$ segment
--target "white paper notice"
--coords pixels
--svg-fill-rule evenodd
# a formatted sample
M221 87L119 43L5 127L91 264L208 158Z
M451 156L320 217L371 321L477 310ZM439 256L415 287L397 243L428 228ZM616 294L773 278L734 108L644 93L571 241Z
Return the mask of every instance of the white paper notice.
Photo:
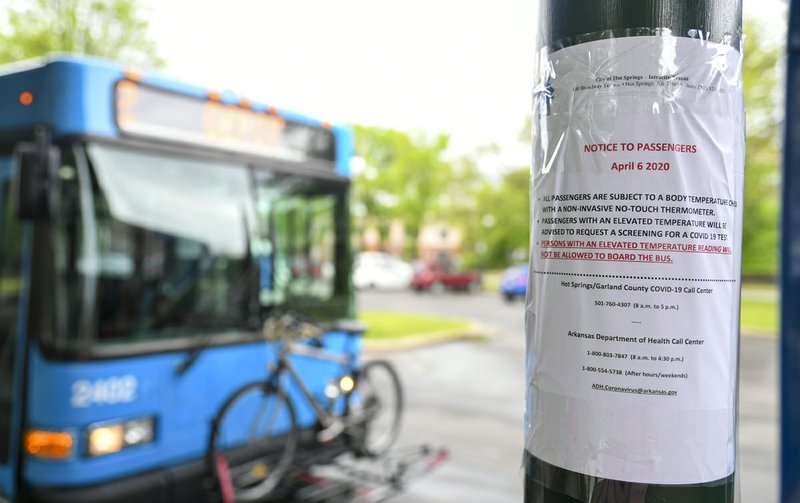
M744 170L744 126L740 53L730 46L671 36L648 36L595 41L562 49L547 56L547 71L537 95L534 137L532 244L530 291L527 308L528 363L528 450L548 463L584 474L624 481L669 484L688 484L718 480L733 473L735 450L735 391L740 282L741 218Z

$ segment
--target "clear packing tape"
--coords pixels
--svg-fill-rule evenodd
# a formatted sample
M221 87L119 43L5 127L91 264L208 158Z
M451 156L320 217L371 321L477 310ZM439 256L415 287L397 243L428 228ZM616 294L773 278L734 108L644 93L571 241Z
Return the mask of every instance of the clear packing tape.
M609 491L622 491L614 501L643 501L647 486L731 487L736 461L736 430L741 233L745 143L741 37L711 41L700 31L690 31L690 37L675 37L665 28L588 34L542 50L537 66L533 116L531 255L526 313L527 354L526 443L529 473L543 490L563 494L582 502L605 501Z

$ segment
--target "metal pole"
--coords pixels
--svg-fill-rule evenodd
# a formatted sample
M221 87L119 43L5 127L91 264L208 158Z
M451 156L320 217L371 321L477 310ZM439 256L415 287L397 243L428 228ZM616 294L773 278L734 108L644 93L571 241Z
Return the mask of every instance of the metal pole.
M797 308L800 298L800 182L798 170L800 164L800 83L800 4L793 0L790 9L787 57L786 125L784 145L783 180L783 203L781 273L782 304L781 311L781 495L781 501L788 503L800 502L800 393L797 388L800 381L800 312Z
M727 503L734 501L735 475L731 470L712 480L707 477L713 470L697 469L706 476L702 482L657 483L637 480L639 467L658 460L658 451L639 456L613 440L582 443L571 436L580 437L579 427L590 428L599 436L620 423L630 422L632 432L644 428L660 414L673 414L669 400L662 400L652 409L643 404L640 417L624 407L595 416L605 424L591 424L592 405L607 399L635 403L642 392L642 387L616 383L637 382L625 375L608 377L608 373L656 369L656 364L633 363L631 359L655 357L656 353L678 357L678 344L685 345L689 333L675 334L667 343L649 342L648 320L637 321L626 299L641 303L650 308L660 301L663 308L681 310L668 318L680 322L692 316L694 297L675 295L675 288L693 288L692 292L713 290L701 302L719 294L725 307L718 310L729 324L698 336L708 343L715 337L723 338L733 346L722 358L731 370L733 383L738 372L738 301L740 254L741 198L740 180L715 191L706 186L686 189L683 195L719 196L730 187L730 200L724 203L740 209L729 211L731 228L726 237L733 258L715 276L702 266L685 266L698 274L676 270L696 251L707 242L680 238L637 239L609 238L607 233L614 228L610 220L602 220L603 213L611 217L609 201L596 200L618 193L641 203L648 197L649 189L628 189L625 184L653 161L665 161L672 177L680 170L705 169L706 161L719 158L713 151L726 140L695 141L689 131L696 125L692 120L682 124L681 114L692 114L692 107L670 109L669 99L661 102L650 118L620 112L636 106L623 99L609 99L606 90L612 94L619 91L621 85L629 85L632 93L644 93L639 86L664 84L642 69L642 76L629 66L625 74L604 73L605 60L616 54L615 41L637 37L659 38L667 35L701 45L710 42L741 50L742 0L540 0L540 72L547 74L539 80L535 90L531 260L526 326L528 341L527 357L528 391L526 408L525 491L524 502L529 503ZM671 226L652 224L652 217L664 217L675 208L702 208L689 204L669 206L653 202L650 214L625 214L633 217L619 234L629 236L641 229L670 232ZM691 70L687 70L690 80L682 80L684 59L673 57L679 67L663 71L661 76L670 90L679 101L686 95L699 91L691 85ZM686 353L690 362L675 366L665 365L658 368L689 375L684 381L691 381L707 355L689 347ZM740 110L715 123L743 148L743 125L742 104ZM596 172L619 181L613 190L605 190L574 180L587 165ZM648 263L654 255L632 250L643 242L654 243L653 246L682 246L680 253L659 255L671 265ZM593 325L599 317L622 318L630 315L633 325L629 332L608 332L602 322ZM591 135L600 118L619 113L619 121L634 121L623 128L608 126L604 134ZM587 198L599 208L595 214L581 213L577 202L571 208L560 203L560 198ZM652 152L640 152L651 141L662 141L681 151L657 158ZM610 285L601 288L642 289L634 298L599 291L597 285ZM726 208L703 206L711 211L701 226L717 224ZM650 436L644 435L641 442L658 444L660 437L676 434L659 431L654 422ZM665 57L674 43L653 42L653 58ZM721 172L743 171L743 150L732 155L737 160ZM601 246L628 246L628 255L614 255L600 250ZM577 377L567 382L558 379L564 368L574 366ZM686 455L685 464L704 464L704 453ZM793 453L795 470L800 464L800 437L795 437ZM584 456L586 471L565 467L577 457ZM661 197L661 179L655 176L651 178L652 195ZM649 382L653 388L670 388L669 381L653 377ZM636 120L675 121L670 127L649 123L636 124ZM558 442L563 442L564 449L582 450L579 455L558 453ZM794 381L800 374L800 351L795 351ZM626 142L638 146L637 158L625 153ZM732 432L728 446L727 460L733 459L735 436ZM728 387L731 408L735 408L736 391L735 384ZM657 295L643 288L672 288L669 294ZM735 413L721 421L734 432ZM538 450L551 453L551 460L547 461L532 454ZM617 256L630 264L606 264L608 258ZM800 422L799 406L791 419L794 431ZM615 471L607 471L604 460L615 459ZM577 230L589 237L568 239L569 233ZM571 351L581 347L580 362L576 363ZM632 474L624 477L603 476L610 472ZM792 201L800 201L799 188L791 194ZM732 94L741 93L741 85L732 84ZM580 81L574 74L582 72L591 76ZM691 48L688 42L678 41L677 48ZM556 322L542 322L545 317L560 317ZM560 120L567 125L561 129L552 125ZM547 176L559 178L547 187ZM793 314L800 328L800 311ZM800 159L799 140L793 142ZM550 364L562 357L564 365ZM565 99L572 100L569 105L558 104ZM800 292L799 272L795 279ZM794 345L800 347L800 334ZM605 391L624 391L627 395ZM559 306L552 300L560 297ZM677 395L685 397L686 389ZM565 98L571 93L578 98Z

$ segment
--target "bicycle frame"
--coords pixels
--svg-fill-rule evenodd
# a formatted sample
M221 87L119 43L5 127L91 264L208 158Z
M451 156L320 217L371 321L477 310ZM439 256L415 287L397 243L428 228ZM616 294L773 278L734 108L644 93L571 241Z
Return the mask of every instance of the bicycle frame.
M325 408L306 386L300 374L292 364L288 355L303 356L332 362L340 365L346 373L353 374L357 371L357 363L353 354L340 354L317 347L290 342L285 342L279 352L277 365L271 373L271 379L276 380L275 384L280 386L280 378L285 370L295 383L306 400L311 406L315 414L324 428L330 426L341 419Z

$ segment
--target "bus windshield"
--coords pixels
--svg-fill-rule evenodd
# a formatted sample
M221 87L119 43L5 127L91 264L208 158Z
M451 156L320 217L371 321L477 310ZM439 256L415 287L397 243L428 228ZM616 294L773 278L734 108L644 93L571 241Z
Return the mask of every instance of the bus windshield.
M54 242L56 283L56 331L59 345L76 346L195 337L202 334L255 334L267 310L276 306L301 308L320 318L346 316L347 283L337 280L346 262L340 242L347 238L336 231L337 222L346 220L344 183L325 181L240 164L146 152L105 144L90 144L73 148L60 169L61 195Z

